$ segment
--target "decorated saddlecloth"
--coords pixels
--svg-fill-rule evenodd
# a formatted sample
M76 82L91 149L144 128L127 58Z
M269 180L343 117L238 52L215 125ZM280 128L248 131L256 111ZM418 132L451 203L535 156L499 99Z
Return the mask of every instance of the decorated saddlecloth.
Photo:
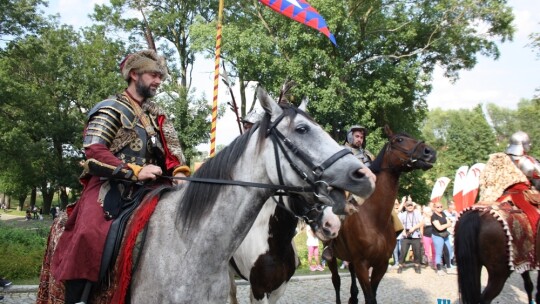
M511 269L521 274L526 271L531 270L538 269L538 263L535 258L535 243L534 232L527 216L524 212L515 206L511 202L495 203L487 204L483 201L464 210L463 213L471 210L475 210L481 213L488 213L496 219L501 225L507 237L507 246L508 262Z

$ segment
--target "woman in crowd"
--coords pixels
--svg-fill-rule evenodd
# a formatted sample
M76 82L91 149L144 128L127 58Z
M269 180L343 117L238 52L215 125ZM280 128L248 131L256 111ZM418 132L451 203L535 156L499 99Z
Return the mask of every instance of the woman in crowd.
M442 204L438 202L434 204L434 210L431 220L433 226L432 235L432 239L434 244L436 257L435 261L436 265L437 273L440 275L445 275L445 273L442 269L442 258L443 248L445 244L448 248L452 248L450 242L449 237L449 233L448 228L452 227L452 222L443 212L443 208ZM446 273L455 273L455 269L451 268L450 269L446 268ZM454 251L450 250L450 255L449 259L452 260Z

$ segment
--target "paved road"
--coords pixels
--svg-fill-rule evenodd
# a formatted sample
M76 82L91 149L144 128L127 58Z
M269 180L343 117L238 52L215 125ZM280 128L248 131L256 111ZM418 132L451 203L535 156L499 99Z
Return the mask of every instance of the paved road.
M401 275L392 271L386 274L379 288L378 299L379 303L411 304L415 303L424 304L437 303L437 299L448 299L454 304L458 303L457 282L457 275L437 276L432 269L424 269L422 274L416 274L413 269L406 269ZM334 292L329 274L294 277L283 297L279 300L278 304L326 304L335 303ZM506 284L502 294L492 303L527 303L527 298L523 288L521 277L514 273ZM36 286L14 286L4 291L5 299L0 304L28 304L35 303L35 294ZM240 303L245 304L249 303L249 286L242 283L238 288L238 296ZM347 304L350 281L347 274L342 276L341 301ZM532 280L536 282L536 272L534 272ZM485 285L486 277L485 272L482 279ZM362 298L360 303L364 303Z

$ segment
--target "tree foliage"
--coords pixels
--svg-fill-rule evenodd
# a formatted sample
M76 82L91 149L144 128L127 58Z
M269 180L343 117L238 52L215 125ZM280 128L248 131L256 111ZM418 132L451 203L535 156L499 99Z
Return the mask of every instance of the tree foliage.
M116 63L125 51L120 44L103 38L103 34L87 32L80 34L68 26L56 26L52 23L37 30L37 35L31 35L12 41L0 55L0 94L4 97L1 102L0 121L0 175L2 190L17 193L27 191L35 187L39 188L44 198L45 212L48 212L54 192L62 187L80 188L77 182L81 169L78 164L81 159L82 131L85 119L84 114L89 107L101 99L98 95L104 92L115 92L121 88L122 82L118 79Z

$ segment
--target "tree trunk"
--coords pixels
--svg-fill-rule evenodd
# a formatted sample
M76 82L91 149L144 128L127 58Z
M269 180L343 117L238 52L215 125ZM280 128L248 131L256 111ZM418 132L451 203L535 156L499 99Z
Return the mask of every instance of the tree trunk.
M37 197L37 191L36 187L33 187L31 192L30 203L31 206L35 206L36 205Z
M64 207L67 206L69 201L69 197L67 192L66 187L62 186L61 188L60 186L60 200L62 208L66 208Z
M50 210L51 204L52 206L52 201L54 196L55 190L52 188L47 187L46 183L45 185L41 187L41 189L43 200L43 205L44 209L47 208Z

